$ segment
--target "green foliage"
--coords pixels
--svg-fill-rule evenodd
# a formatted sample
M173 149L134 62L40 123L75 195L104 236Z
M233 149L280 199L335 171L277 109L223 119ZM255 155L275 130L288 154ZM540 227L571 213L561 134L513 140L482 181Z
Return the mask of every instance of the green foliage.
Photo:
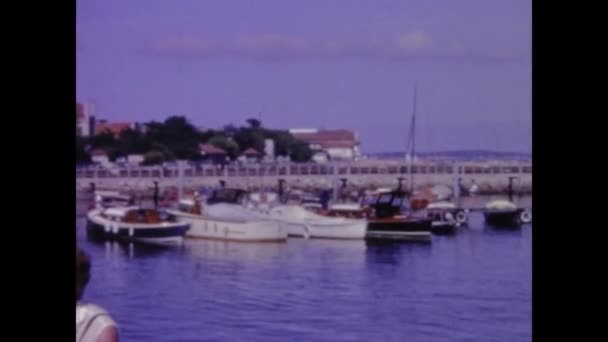
M266 129L258 119L247 119L248 126L238 127L232 124L224 126L222 130L211 130L204 132L200 132L183 116L171 116L163 122L150 122L145 125L147 129L145 133L136 130L128 129L124 131L117 137L110 133L105 133L88 138L77 137L77 161L86 162L90 160L88 153L89 149L103 148L111 160L131 154L145 154L145 164L156 164L177 159L192 160L197 160L201 158L199 147L200 143L208 143L225 150L230 158L234 160L249 147L263 153L265 139L273 139L275 144L275 155L280 156L289 156L295 161L309 161L312 154L307 144L296 140L288 131Z
M160 151L155 150L151 150L144 155L144 159L143 164L146 165L153 165L162 164L165 160L162 152Z
M86 138L80 136L76 136L76 163L79 164L87 164L91 163L91 158L88 153L87 151L88 143Z
M208 143L222 149L226 151L229 157L232 159L237 158L239 150L239 145L235 141L228 137L224 134L216 134L210 138L207 142Z

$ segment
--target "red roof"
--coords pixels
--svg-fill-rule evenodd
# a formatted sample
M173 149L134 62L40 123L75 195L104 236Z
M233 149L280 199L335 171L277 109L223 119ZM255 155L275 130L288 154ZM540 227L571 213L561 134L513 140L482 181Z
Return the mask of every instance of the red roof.
M357 142L354 134L352 131L344 130L320 130L320 131L308 133L291 133L297 139L306 142L310 144L320 144L323 148L342 147L353 147L357 145Z
M252 148L248 148L241 154L248 156L259 156L260 154L261 153Z
M96 135L101 134L107 132L113 133L116 136L120 135L121 132L128 129L132 127L132 123L126 122L120 122L110 123L102 122L98 122L95 126L95 133Z
M204 153L205 154L226 154L226 151L220 148L210 144L200 144L199 147L200 151Z

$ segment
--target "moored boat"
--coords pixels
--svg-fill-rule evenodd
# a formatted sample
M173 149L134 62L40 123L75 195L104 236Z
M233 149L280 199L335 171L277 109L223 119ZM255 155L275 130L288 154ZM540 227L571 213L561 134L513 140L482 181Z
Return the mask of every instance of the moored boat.
M331 217L320 215L308 210L301 206L295 205L283 205L270 209L268 216L279 222L288 235L310 238L350 239L363 239L366 235L366 221L363 219L351 219L339 217Z
M176 216L179 221L190 224L190 229L186 235L187 237L225 240L231 241L264 242L280 242L287 240L287 234L278 223L272 220L265 218L260 214L243 207L239 204L227 203L218 203L207 205L203 208L198 207L195 200L181 200L177 210L168 210L169 213Z
M531 222L531 213L523 208L518 208L513 202L505 200L494 200L485 205L484 217L487 224L494 227L516 228L522 225L522 223L527 223Z
M171 215L152 209L146 209L134 206L132 207L117 207L102 209L94 209L88 212L87 217L87 235L91 238L97 240L112 240L158 244L179 244L183 241L183 237L189 229L189 224L180 222L177 222L176 218Z
M433 219L432 226L432 232L435 234L452 234L456 232L458 227L468 224L468 216L465 210L459 208L453 203L445 201L441 201L439 202L434 202L429 204L425 209L429 218Z
M391 191L380 194L373 206L374 210L374 216L368 219L366 238L369 239L379 240L386 239L390 240L431 241L432 218L416 217L410 214L403 214L402 209L405 199L406 193L400 189Z

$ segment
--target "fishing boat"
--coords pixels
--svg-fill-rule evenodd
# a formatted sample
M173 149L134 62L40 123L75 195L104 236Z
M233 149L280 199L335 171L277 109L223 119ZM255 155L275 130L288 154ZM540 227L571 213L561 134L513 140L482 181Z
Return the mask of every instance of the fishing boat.
M370 240L397 240L422 241L426 242L431 241L431 232L433 219L426 217L417 217L409 213L403 213L402 210L406 200L407 193L399 188L398 189L380 194L373 207L374 211L374 216L368 219L366 238Z
M286 241L287 234L278 223L259 212L245 208L247 201L247 192L240 189L223 188L215 191L204 206L201 199L196 196L192 199L179 200L177 209L167 211L176 217L178 221L190 224L190 230L186 233L186 237L248 242L277 242Z
M175 217L166 213L153 209L149 209L134 206L130 207L124 207L100 208L89 211L87 215L87 234L91 239L98 240L112 240L158 244L180 244L189 228L189 224L177 221Z
M295 236L309 238L348 239L363 239L366 235L366 220L362 219L351 219L339 217L329 217L315 213L299 205L281 205L273 208L269 211L268 215L282 226L289 236Z
M373 206L373 217L368 219L368 223L366 237L369 240L404 240L430 242L431 238L432 219L427 217L416 217L411 210L404 213L404 207L407 207L407 201L408 195L414 192L414 180L412 170L412 164L415 158L415 131L417 88L417 83L414 88L412 121L411 121L406 151L406 160L410 161L408 169L409 175L410 190L408 193L403 189L402 182L404 178L398 178L399 184L397 189L385 192L379 194ZM416 209L414 202L409 209Z

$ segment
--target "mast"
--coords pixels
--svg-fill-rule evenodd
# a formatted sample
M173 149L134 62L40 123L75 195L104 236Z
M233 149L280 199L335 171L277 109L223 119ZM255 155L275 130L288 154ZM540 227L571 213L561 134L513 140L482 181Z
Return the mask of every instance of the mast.
M409 158L409 163L408 170L409 178L410 192L413 193L414 187L414 176L412 172L412 167L415 156L415 126L416 120L417 98L417 80L414 84L413 110L411 123L410 127L409 136L407 147Z

